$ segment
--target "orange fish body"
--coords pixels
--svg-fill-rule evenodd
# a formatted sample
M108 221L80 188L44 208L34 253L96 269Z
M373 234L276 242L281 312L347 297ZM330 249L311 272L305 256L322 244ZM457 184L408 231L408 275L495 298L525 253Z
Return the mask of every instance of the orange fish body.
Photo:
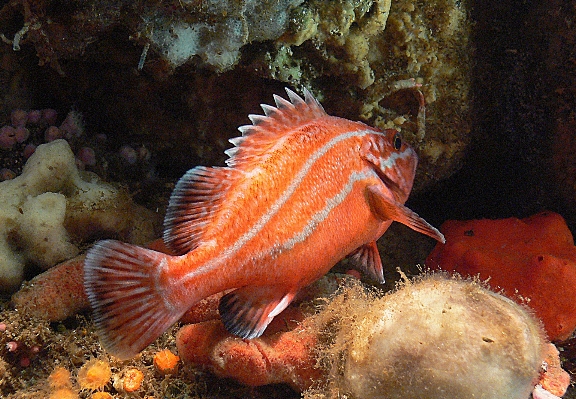
M88 253L85 264L85 288L94 312L95 323L105 347L120 358L131 358L153 341L182 316L184 312L201 299L222 291L234 289L221 299L219 310L228 331L245 338L253 338L261 335L271 320L289 304L299 290L322 276L343 257L350 255L353 263L376 279L383 281L382 265L375 242L395 220L443 242L441 233L403 205L411 190L418 159L413 149L402 141L395 130L380 131L361 123L327 115L319 103L306 91L304 100L288 89L289 101L275 95L276 107L262 105L265 115L249 115L253 124L240 127L243 136L230 140L236 146L228 151L227 167L198 167L189 171L176 185L167 210L164 239L167 245L179 255L173 256L111 240L98 243Z

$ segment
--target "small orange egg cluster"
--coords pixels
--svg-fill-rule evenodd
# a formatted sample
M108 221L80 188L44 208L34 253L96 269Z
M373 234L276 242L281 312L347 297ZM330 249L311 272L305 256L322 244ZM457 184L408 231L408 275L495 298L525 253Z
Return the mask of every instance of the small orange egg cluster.
M180 360L179 356L174 355L170 350L164 348L164 350L157 352L154 357L153 360L154 365L160 374L165 375L176 374L178 371L178 364Z

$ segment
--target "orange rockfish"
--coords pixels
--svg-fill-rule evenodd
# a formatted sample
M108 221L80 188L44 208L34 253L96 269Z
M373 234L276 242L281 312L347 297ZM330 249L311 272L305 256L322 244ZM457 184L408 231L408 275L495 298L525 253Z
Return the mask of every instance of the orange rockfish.
M229 156L226 167L196 167L187 172L176 185L170 200L165 220L164 241L179 257L111 240L98 242L87 254L84 271L85 289L94 312L94 320L104 347L120 358L131 358L156 339L198 301L218 292L233 290L222 297L219 308L223 323L230 332L244 338L259 337L274 317L287 307L299 290L324 275L337 262L349 254L356 267L383 282L382 264L375 242L395 220L444 243L443 235L415 213L403 205L411 191L417 163L417 155L395 130L379 130L360 123L328 115L307 90L303 99L287 88L288 100L274 95L276 106L262 105L265 115L249 115L252 124L238 128L243 136L229 140L235 147L226 151Z

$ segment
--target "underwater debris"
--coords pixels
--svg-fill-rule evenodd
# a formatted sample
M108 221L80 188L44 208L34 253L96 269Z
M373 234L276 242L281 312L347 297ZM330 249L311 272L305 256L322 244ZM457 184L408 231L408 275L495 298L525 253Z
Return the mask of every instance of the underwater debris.
M576 248L573 237L562 216L553 212L543 212L524 219L511 218L495 220L446 221L440 229L446 234L446 244L435 248L426 261L427 267L460 273L465 276L478 276L496 290L502 290L505 295L532 308L543 323L549 338L554 341L568 338L576 328Z

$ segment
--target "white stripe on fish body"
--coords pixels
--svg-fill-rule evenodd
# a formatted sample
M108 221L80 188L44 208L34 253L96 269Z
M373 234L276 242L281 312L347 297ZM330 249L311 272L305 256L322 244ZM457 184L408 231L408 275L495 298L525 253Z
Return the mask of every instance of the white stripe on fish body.
M183 276L180 282L184 284L191 279L208 272L221 265L232 260L249 242L257 237L266 227L274 217L280 215L284 206L289 202L304 180L309 176L310 172L319 160L337 145L348 139L355 139L367 135L376 135L386 137L383 133L370 129L343 132L332 138L310 155L282 193L258 219L231 245L222 249L219 255L211 259L200 267ZM346 183L335 196L327 200L326 206L315 214L318 221L311 220L297 233L282 244L283 251L289 246L305 240L314 233L319 223L327 217L333 209L345 199L355 182L368 177L367 173L373 178L378 178L371 169L370 172L363 172L359 174L352 171ZM392 168L397 160L412 156L414 151L409 147L404 151L389 157L385 162L386 168ZM263 259L269 256L276 246L267 244L261 253L253 253L250 259ZM251 178L256 176L260 168L257 168L250 172ZM361 147L356 144L356 148L348 149L358 154ZM350 156L348 151L341 156Z
M396 152L391 154L386 158L380 158L379 162L381 171L385 171L396 167L396 161L399 159L403 159L414 156L416 155L414 150L409 146L405 151L401 152Z
M377 174L371 169L366 169L360 172L354 172L350 174L350 177L338 194L326 200L326 206L311 217L304 228L282 244L275 246L278 253L282 253L283 251L292 249L296 245L303 242L312 235L320 223L327 219L332 211L345 200L352 190L355 183L365 180L376 179L378 178Z

